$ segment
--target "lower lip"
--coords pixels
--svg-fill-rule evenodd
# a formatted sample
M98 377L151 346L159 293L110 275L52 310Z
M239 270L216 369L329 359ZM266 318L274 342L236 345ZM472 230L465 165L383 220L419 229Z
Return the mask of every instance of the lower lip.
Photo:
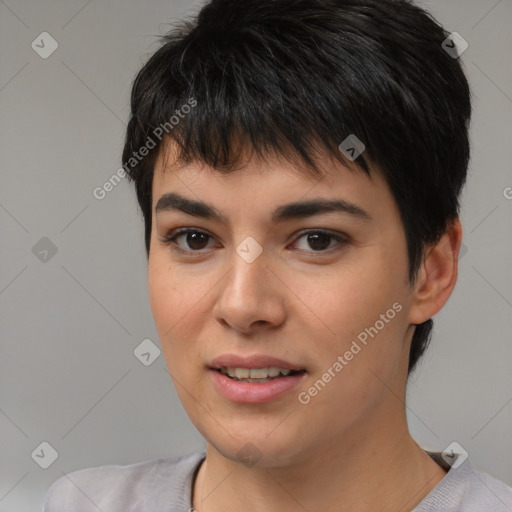
M213 378L216 389L226 398L232 401L240 403L263 403L271 401L281 397L295 388L305 376L305 372L290 376L282 377L261 383L251 383L233 380L216 370L210 370Z

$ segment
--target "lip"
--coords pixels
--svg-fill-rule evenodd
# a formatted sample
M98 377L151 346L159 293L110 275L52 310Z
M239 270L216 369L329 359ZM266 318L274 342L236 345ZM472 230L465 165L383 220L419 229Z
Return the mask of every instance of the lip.
M307 374L305 371L294 375L277 378L263 383L256 382L248 383L250 382L236 381L231 379L217 370L210 368L209 372L212 378L213 386L219 393L232 402L243 403L265 403L282 397L297 387Z
M235 354L224 354L214 359L209 365L210 369L219 369L222 367L249 368L263 368L274 367L298 371L306 369L299 365L268 355L262 354L258 354L250 356L242 356Z
M235 354L224 354L215 358L209 365L209 372L212 378L214 388L223 396L231 401L239 403L265 403L282 397L296 388L307 374L306 369L300 365L272 356L264 354L256 354L249 356L242 356ZM221 367L248 368L267 368L272 367L300 371L298 374L281 377L265 382L251 382L235 381L218 371Z

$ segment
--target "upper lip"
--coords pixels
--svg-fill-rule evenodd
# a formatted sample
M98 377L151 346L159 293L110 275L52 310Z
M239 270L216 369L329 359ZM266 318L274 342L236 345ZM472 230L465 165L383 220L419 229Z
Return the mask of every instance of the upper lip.
M223 367L246 368L253 368L251 369L273 367L292 370L304 370L304 368L299 365L268 355L260 354L249 356L242 356L234 354L224 354L215 358L210 364L210 368L219 369Z

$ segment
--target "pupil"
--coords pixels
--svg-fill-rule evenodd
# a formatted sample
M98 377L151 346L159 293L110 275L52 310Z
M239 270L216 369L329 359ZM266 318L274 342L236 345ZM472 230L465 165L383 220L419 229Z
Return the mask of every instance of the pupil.
M308 241L310 244L311 248L315 249L316 250L324 249L329 246L329 243L330 235L325 234L321 233L316 233L308 235ZM322 239L325 241L323 242L327 241L327 243L322 243ZM318 242L320 239L320 243L319 245L315 242Z
M200 249L203 247L198 247L198 246L193 244L200 244L198 245L201 246L201 241L198 242L198 238L203 237L203 243L205 238L208 236L203 233L193 232L187 234L187 242L190 247L194 249Z

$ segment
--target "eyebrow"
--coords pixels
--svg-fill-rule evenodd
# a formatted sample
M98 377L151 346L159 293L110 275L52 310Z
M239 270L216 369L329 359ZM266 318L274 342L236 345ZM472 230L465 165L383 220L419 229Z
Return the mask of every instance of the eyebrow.
M371 220L370 214L356 204L347 201L343 199L326 199L321 198L311 200L294 202L282 205L276 208L272 213L271 219L272 223L276 224L282 221L295 218L303 218L323 213L334 212L339 212L349 214L365 221ZM155 214L166 211L180 211L189 215L209 219L217 220L228 225L227 218L212 205L204 202L187 198L176 193L167 193L160 197L155 207Z

